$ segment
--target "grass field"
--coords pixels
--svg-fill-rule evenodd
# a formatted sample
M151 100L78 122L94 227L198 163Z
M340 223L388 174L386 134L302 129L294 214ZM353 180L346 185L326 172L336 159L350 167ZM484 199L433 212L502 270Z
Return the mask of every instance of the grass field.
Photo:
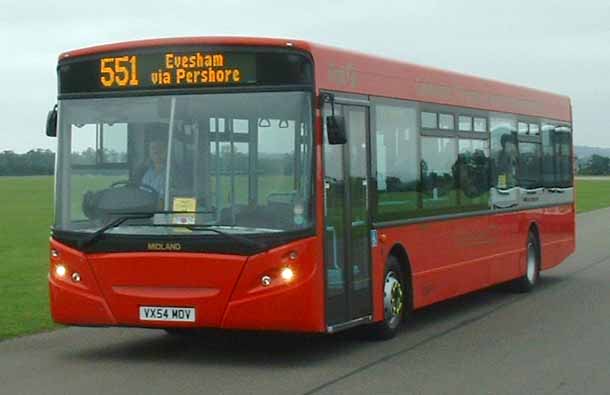
M49 312L47 280L49 227L52 221L53 183L52 177L26 177L22 178L0 177L0 339L13 336L54 328Z
M48 247L49 227L52 221L53 184L52 177L26 177L22 178L0 177L0 339L51 329L55 327L50 318L48 303L47 275L48 267ZM577 211L582 212L610 206L610 180L599 181L593 180L577 180Z
M610 206L610 180L606 179L602 180L576 180L576 191L577 213L585 212Z

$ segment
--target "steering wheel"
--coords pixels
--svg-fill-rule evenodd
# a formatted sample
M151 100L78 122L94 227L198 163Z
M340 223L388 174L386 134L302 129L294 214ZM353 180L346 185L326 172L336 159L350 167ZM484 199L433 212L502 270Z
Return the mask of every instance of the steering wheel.
M137 188L144 190L148 192L150 192L158 195L158 191L156 190L152 187L146 184L139 184L141 185L137 185Z
M135 185L134 183L128 180L120 180L122 181L117 181L111 184L110 187L110 188L114 188L120 186L124 186Z
M111 184L109 188L114 188L122 186L130 187L129 186L133 187L138 188L145 191L157 194L158 193L155 189L150 186L146 184L142 184L138 185L135 183L131 181L127 180L120 180L122 181L117 181Z

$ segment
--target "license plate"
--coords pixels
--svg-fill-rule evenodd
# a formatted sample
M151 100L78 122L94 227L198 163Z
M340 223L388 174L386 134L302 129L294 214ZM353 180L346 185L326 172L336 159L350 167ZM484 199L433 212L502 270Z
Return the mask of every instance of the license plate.
M196 316L196 312L194 308L170 307L140 306L139 310L140 320L143 321L156 321L179 322L195 322Z

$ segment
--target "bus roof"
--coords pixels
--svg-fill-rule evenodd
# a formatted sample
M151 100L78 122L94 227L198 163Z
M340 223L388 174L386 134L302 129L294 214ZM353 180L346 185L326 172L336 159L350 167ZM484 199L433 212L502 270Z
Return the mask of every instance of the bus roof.
M300 40L269 38L237 37L218 37L190 37L154 39L124 42L90 47L66 52L60 55L60 60L106 52L114 52L137 48L203 45L222 45L294 47L311 53L315 63L317 89L338 91L350 93L408 100L491 111L503 112L572 122L570 99L566 96L458 73L326 46Z

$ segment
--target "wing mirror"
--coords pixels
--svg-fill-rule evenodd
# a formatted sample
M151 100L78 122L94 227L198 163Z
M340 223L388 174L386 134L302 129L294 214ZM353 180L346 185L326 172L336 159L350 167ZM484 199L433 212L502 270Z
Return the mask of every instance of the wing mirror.
M340 116L332 115L326 118L327 134L329 144L334 145L342 145L347 143L347 139L345 127L345 122L344 117Z
M57 105L55 105L52 110L48 112L46 123L46 135L49 137L56 137L57 135Z
M331 115L326 117L326 128L328 140L328 143L332 145L342 145L347 143L347 137L346 133L345 120L343 116L335 115L334 100L334 95L329 93L325 93L321 95L321 99L322 103L329 103L331 106Z

